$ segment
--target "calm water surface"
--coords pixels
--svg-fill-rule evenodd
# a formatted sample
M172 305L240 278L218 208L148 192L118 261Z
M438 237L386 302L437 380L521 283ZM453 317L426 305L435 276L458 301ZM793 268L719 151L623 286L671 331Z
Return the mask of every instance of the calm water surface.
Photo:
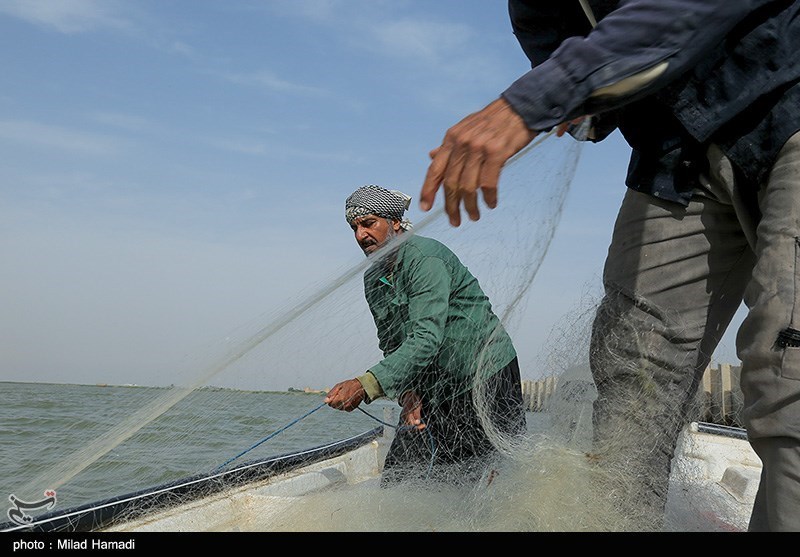
M360 411L342 412L323 405L323 394L236 391L219 389L202 389L193 392L135 432L124 426L119 433L122 442L112 442L111 448L89 465L88 461L95 458L85 450L150 402L168 395L170 390L161 388L0 382L0 497L6 501L11 493L23 500L37 500L63 478L57 471L63 466L81 471L57 488L58 507L74 506L158 485L190 475L211 471L232 459L235 464L322 445L370 430L381 425L383 410L377 402L367 407L372 417ZM28 486L37 478L43 478L40 486Z

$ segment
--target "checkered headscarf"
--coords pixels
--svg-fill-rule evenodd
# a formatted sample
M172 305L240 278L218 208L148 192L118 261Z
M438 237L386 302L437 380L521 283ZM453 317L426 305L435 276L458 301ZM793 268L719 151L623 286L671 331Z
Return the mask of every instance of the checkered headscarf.
M389 190L376 185L367 185L358 189L348 197L345 203L345 217L348 223L352 224L353 220L359 217L371 214L388 219L401 221L401 226L405 231L412 228L411 222L403 216L405 211L410 205L411 197L397 190Z

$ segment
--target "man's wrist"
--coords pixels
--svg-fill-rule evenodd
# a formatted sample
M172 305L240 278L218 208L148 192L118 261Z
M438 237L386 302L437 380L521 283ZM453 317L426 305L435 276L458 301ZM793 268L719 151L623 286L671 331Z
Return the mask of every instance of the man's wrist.
M371 372L368 371L364 374L356 378L361 384L364 389L366 395L365 402L368 404L380 397L384 394L379 382Z

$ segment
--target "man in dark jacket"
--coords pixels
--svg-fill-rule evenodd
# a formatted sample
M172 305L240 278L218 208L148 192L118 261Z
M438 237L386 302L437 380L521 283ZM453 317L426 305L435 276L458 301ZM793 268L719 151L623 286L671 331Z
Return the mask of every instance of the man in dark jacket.
M596 462L623 474L632 484L629 501L659 513L666 499L670 464L679 432L688 419L702 373L743 299L749 310L737 338L744 406L742 418L763 468L749 529L755 531L800 531L800 229L800 2L785 0L565 0L558 2L509 0L512 28L532 67L492 103L448 129L442 144L430 153L432 159L420 195L420 208L429 210L441 186L451 224L460 226L462 205L471 220L479 219L478 190L489 209L497 205L497 184L503 165L540 133L554 131L561 136L580 120L589 131L585 138L599 142L617 127L632 147L626 193L616 223L604 271L605 296L595 317L591 361L598 393L594 418Z

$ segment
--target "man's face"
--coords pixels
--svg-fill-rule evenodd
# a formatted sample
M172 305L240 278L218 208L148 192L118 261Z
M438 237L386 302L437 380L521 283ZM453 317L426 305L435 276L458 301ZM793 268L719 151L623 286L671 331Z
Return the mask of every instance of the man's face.
M357 242L365 254L369 255L384 245L386 241L390 239L401 230L400 221L392 220L370 214L356 218L351 225L353 231Z

